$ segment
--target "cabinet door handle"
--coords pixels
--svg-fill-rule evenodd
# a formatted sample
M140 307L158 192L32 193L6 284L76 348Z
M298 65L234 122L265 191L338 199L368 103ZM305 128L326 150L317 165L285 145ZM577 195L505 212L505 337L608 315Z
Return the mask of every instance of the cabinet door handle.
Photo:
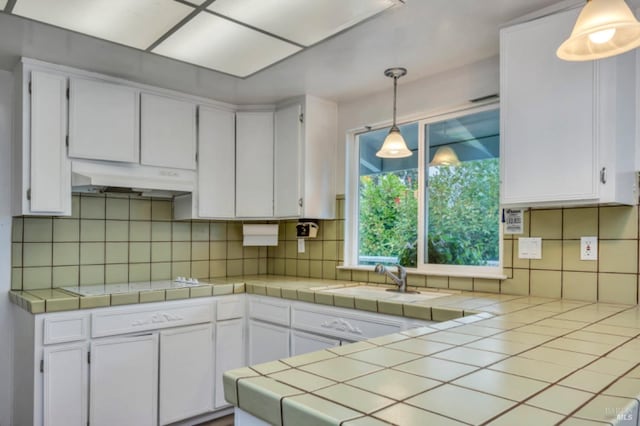
M602 184L606 184L607 180L606 171L606 167L602 167L602 168L600 172L600 180Z

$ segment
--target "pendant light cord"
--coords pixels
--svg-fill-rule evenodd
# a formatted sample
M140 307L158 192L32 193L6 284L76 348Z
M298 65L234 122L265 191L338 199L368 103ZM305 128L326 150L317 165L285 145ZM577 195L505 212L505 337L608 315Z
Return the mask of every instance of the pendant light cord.
M398 78L399 77L395 76L393 77L394 81L394 90L393 109L393 127L396 127L396 119L397 105L396 107L397 101L396 103L397 95L397 82Z

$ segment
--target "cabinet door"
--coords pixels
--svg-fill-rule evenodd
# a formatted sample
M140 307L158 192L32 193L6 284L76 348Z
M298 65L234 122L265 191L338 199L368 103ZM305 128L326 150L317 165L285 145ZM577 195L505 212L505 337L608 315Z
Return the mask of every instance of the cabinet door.
M200 325L160 331L160 424L164 425L213 410L213 326L209 324Z
M273 217L273 174L274 166L273 162L274 136L273 112L237 112L236 117L236 217Z
M314 334L306 333L299 331L291 331L291 355L294 356L316 351L336 346L340 346L340 340Z
M67 108L66 97L67 79L63 76L36 71L31 71L30 122L30 213L41 213L71 215L71 180L70 163L67 157L66 146L67 124Z
M289 345L289 336L290 332L289 328L274 325L253 320L249 320L249 365L272 361L288 357L290 356Z
M191 103L171 98L143 93L141 97L141 164L162 167L196 170L196 105Z
M139 92L135 89L120 85L97 81L77 78L70 78L69 157L90 159L139 163Z
M302 124L300 120L303 109L299 103L279 110L275 112L274 171L274 217L298 217L301 213L301 181L302 177L301 168L301 160Z
M198 216L204 218L234 218L235 212L235 114L228 111L218 110L200 106L199 111L199 145L198 149L199 153L198 182L197 194L198 200Z
M245 357L244 323L242 319L236 319L219 322L216 325L215 368L215 408L219 408L228 405L224 397L223 375L225 371L246 366Z
M568 36L579 11L573 10L501 30L501 178L502 182L501 197L504 204L549 202L593 199L597 197L597 143L595 131L595 62L568 62L558 59L555 54L557 47Z
M91 426L134 425L157 425L158 401L158 334L100 339L91 343L90 388L90 422Z
M43 354L43 398L44 412L43 417L45 426L83 426L87 424L88 373L87 350L87 344L82 343L45 347Z

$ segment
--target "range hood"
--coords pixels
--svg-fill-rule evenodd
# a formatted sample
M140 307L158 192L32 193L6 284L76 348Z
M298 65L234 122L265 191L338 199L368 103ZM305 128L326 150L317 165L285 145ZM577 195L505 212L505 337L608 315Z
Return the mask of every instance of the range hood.
M72 160L71 164L72 178L72 191L80 192L102 193L106 192L133 193L145 196L170 198L177 195L193 192L195 184L196 171L149 166L131 163L104 162L85 160Z

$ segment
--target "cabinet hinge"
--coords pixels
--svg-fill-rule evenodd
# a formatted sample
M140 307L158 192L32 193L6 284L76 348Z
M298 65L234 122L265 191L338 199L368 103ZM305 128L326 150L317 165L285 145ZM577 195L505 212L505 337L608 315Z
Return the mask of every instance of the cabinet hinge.
M195 155L195 160L197 164L198 161L198 152L196 152Z
M31 188L27 189L26 196L26 198L29 202L31 199L31 189L29 189Z
M87 361L89 365L91 362L91 352L87 352Z
M28 91L30 95L32 92L32 85L31 81L29 81L28 86Z
M69 146L69 137L70 136L66 135L65 140L65 144L68 149Z
M68 87L66 90L66 98L69 99L70 97L70 90Z
M40 372L43 373L44 373L44 360L41 360L40 363Z
M602 184L606 184L607 182L606 167L602 167L602 168L600 171L600 181Z
M299 207L303 207L303 198L299 198L298 203Z
M299 118L300 123L304 123L304 113L300 113Z

